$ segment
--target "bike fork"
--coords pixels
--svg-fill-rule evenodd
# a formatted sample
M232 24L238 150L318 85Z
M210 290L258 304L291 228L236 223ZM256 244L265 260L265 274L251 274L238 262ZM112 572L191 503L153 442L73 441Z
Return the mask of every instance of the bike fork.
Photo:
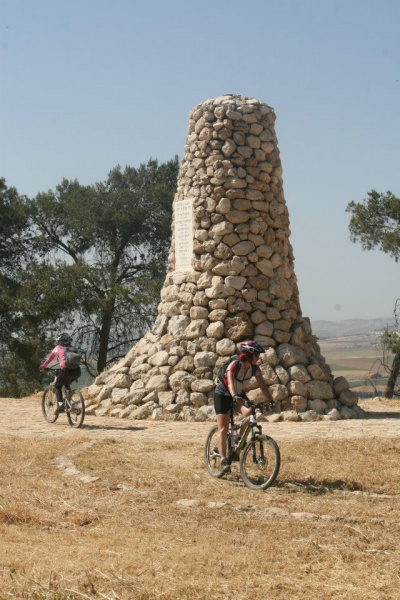
M259 454L257 457L257 446L255 442L253 445L253 460L254 464L258 464L260 467L264 466L266 461L265 458L263 441L262 439L258 439L259 445ZM254 441L257 441L257 438L254 438Z

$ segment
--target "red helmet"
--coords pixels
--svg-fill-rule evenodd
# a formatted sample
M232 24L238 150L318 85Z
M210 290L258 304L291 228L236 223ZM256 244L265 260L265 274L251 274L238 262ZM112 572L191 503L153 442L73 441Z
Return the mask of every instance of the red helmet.
M247 340L247 341L240 342L238 345L240 352L241 353L250 354L252 355L265 353L265 350L256 342L251 340Z

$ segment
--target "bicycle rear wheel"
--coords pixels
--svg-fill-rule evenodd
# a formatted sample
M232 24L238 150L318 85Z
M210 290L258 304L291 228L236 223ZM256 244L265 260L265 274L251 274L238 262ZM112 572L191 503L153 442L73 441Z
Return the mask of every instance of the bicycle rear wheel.
M221 467L221 458L218 449L218 427L214 426L210 431L206 440L205 447L205 462L206 468L209 474L214 477L219 478L223 476L225 472Z
M280 452L277 444L271 437L264 435L260 435L257 439L249 441L246 445L241 456L240 467L241 476L247 487L257 490L264 490L273 484L278 474L280 466Z
M42 413L46 421L50 423L54 423L58 418L58 414L56 414L57 404L57 400L56 395L52 386L48 386L44 391L42 398Z
M77 391L72 391L65 401L66 410L68 421L71 427L78 428L82 426L84 420L85 414L85 406L83 398L81 393Z

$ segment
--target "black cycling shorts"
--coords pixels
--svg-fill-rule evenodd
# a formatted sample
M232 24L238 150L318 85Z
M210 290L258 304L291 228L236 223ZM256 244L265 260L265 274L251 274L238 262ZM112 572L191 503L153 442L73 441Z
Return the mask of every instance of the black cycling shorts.
M214 395L214 406L216 414L225 414L229 412L231 408L233 403L233 398L229 395L224 395L216 393Z
M70 368L60 369L57 375L55 386L60 389L63 385L67 385L77 380L81 374L81 370L79 366L75 368Z

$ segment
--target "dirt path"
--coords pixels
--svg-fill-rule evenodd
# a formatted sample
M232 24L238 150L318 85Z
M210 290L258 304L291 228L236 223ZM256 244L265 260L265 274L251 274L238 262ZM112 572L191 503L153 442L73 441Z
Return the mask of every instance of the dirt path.
M142 442L155 435L162 438L178 437L186 440L199 436L204 439L213 423L207 422L203 423L160 421L136 421L107 417L86 416L83 427L78 431L68 426L66 415L61 415L55 424L47 424L42 417L40 396L35 396L19 400L0 397L0 435L21 436L68 438L72 436L84 439L93 439L114 438L126 441L129 440ZM368 412L368 418L358 420L306 422L294 422L264 423L264 430L277 440L290 438L294 439L315 437L327 439L351 437L400 437L400 401L381 401L375 400L360 401L360 406Z

